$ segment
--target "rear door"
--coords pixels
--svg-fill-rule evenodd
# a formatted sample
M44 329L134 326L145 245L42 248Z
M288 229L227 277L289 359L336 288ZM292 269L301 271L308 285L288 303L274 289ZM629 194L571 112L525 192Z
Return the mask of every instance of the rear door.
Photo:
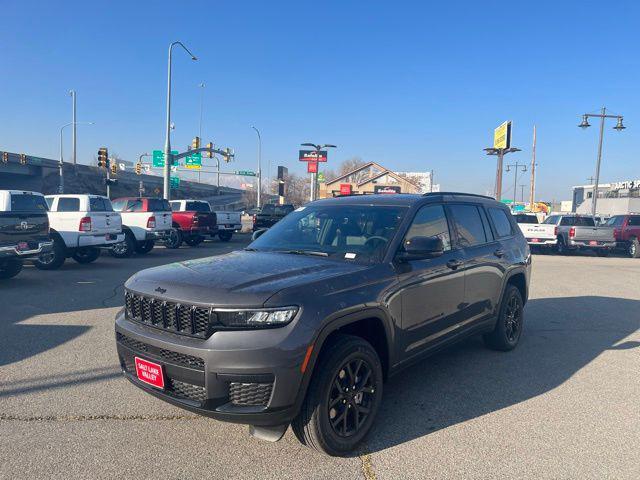
M172 225L172 216L171 207L168 201L164 199L149 198L147 201L147 209L154 215L156 222L156 231L162 231L170 229Z
M476 321L489 316L493 313L499 298L504 272L504 264L509 256L507 249L499 239L495 238L488 221L486 213L482 205L469 203L447 204L447 209L453 221L456 234L456 246L464 252L465 287L464 292L464 317L460 323L461 327L473 325ZM509 236L513 236L515 232L511 231L511 224L507 216L508 212L502 209L497 210L504 216L504 220L509 226Z
M405 357L411 357L430 345L444 340L452 335L461 319L461 311L464 295L464 285L463 252L452 247L452 235L444 208L441 204L433 205L429 204L419 209L405 237L403 242L417 236L437 236L442 239L445 249L444 254L436 258L417 260L410 260L397 265L398 278L402 301L402 338L399 342L402 346Z

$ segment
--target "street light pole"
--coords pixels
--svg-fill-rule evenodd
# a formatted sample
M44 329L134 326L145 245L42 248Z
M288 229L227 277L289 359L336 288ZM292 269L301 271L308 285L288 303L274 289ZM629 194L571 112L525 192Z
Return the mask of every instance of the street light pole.
M171 152L170 134L171 128L171 85L172 63L172 50L175 45L180 45L191 57L195 62L197 59L181 42L177 41L170 44L168 52L167 88L166 109L166 133L164 157L165 162L164 167L164 174L163 183L164 197L166 200L170 200L170 182Z
M63 154L63 132L66 127L73 125L75 130L76 125L93 125L95 122L71 122L64 125L60 128L60 134L59 157L59 185L58 189L60 194L64 193L64 176L63 167L64 163Z
M258 140L258 167L257 178L258 182L257 195L257 208L260 208L262 205L261 199L262 187L261 163L261 136L259 130L255 126L251 126L252 130L253 128L257 134Z
M597 212L596 210L597 206L598 192L601 162L605 120L607 118L612 118L617 120L617 124L613 128L618 131L622 131L626 128L623 124L623 115L612 115L606 113L606 108L602 106L601 113L597 114L587 113L582 116L583 118L581 124L577 125L581 128L585 129L590 126L588 119L593 117L600 118L600 127L599 140L594 187L592 197L592 216L595 217Z
M70 94L72 98L72 126L73 124L72 133L72 157L74 168L77 161L77 151L76 128L77 123L76 116L76 94L75 90L70 90Z
M201 91L200 94L200 108L199 129L199 137L202 142L202 133L203 111L203 104L205 83L201 82L198 86L199 86ZM198 183L201 183L201 173L202 165L198 170Z

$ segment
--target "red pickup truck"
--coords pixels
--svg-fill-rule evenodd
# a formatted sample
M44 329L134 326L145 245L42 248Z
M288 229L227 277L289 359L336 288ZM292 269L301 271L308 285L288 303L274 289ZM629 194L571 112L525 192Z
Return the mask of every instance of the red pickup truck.
M633 258L640 258L640 214L630 214L626 215L618 215L612 216L605 225L613 227L614 231L614 236L616 240L616 248L626 251L627 255Z
M208 202L199 200L176 200L170 202L172 213L172 232L166 243L167 248L179 248L183 241L190 246L194 247L198 245L204 240L205 236L215 235L218 229L216 214L212 212Z

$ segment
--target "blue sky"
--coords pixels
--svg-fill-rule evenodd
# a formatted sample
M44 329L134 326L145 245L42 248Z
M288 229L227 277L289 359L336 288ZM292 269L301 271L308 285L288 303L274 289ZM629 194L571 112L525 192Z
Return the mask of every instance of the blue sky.
M636 2L484 2L272 1L95 2L4 0L0 6L0 149L57 158L59 127L70 120L69 88L78 91L78 121L96 121L94 126L79 127L79 160L88 163L102 144L129 160L163 145L167 47L171 41L182 40L200 59L196 62L174 49L173 145L185 148L199 128L199 82L206 82L203 138L236 149L236 169L254 169L257 148L252 123L262 131L264 163L287 165L292 171L304 171L296 156L300 141L336 143L340 148L330 153L330 165L355 156L401 171L433 170L445 189L485 193L492 190L496 161L481 150L491 144L493 128L506 119L514 121L513 143L524 151L506 157L509 163L530 161L532 126L538 124L538 192L546 200L570 198L569 186L583 183L594 172L598 130L577 128L581 114L604 106L624 116L628 129L619 134L607 126L602 181L640 178L640 99L637 91L640 84L640 8ZM507 197L513 181L511 172L504 178Z

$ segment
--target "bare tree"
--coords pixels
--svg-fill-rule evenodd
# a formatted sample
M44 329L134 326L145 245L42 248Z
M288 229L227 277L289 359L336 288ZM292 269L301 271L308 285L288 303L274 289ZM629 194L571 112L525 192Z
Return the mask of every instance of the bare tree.
M309 201L310 193L310 178L307 176L299 176L295 174L289 174L285 180L285 201L286 201L295 205L303 205Z
M338 176L343 175L362 166L367 163L360 157L356 156L342 162L338 170Z

